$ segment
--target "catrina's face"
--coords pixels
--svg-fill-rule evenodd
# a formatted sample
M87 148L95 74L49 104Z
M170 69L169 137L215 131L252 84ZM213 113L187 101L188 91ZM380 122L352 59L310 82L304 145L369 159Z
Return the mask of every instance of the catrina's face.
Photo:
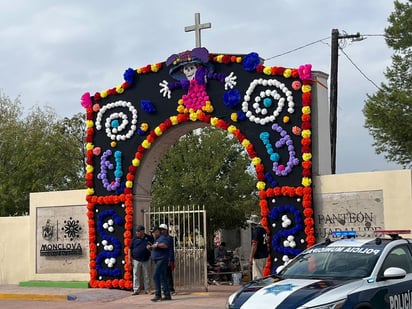
M183 67L183 72L186 77L188 80L192 80L194 78L197 68L198 67L194 64L188 64Z

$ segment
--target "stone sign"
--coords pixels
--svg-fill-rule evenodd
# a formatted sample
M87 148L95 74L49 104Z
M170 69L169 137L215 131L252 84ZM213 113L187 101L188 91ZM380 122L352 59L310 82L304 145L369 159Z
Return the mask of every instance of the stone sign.
M80 206L54 207L45 207L37 208L36 225L36 273L73 273L88 272L88 243L87 216L85 216L85 205Z
M356 231L358 236L372 237L375 230L384 229L383 198L383 193L380 189L373 191L366 191L324 194L314 196L314 203L316 211L315 220L315 225L316 229L315 234L318 242L327 237L334 231Z

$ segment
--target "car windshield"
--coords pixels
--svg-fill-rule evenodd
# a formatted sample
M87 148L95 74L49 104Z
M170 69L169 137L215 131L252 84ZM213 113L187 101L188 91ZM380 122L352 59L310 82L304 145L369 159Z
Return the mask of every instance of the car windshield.
M370 275L381 253L381 250L370 248L351 247L347 248L343 247L334 248L326 247L322 247L307 250L293 260L278 273L282 278L299 278L304 279L308 278L317 279L359 279Z

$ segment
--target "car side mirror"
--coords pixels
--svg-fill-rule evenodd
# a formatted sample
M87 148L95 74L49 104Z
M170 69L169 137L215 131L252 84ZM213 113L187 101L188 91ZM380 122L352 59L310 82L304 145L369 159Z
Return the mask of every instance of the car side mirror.
M383 278L386 279L401 279L405 277L406 276L406 272L404 269L396 267L389 267L384 271Z

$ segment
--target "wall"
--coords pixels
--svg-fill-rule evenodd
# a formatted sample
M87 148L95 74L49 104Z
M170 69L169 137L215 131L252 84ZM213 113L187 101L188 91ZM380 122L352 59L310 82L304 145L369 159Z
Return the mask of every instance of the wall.
M86 212L87 212L85 198L86 194L84 190L74 190L72 191L67 191L40 193L30 193L30 262L27 271L30 275L30 280L45 280L68 281L89 281L88 260L88 229ZM83 212L84 216L81 218L79 223L82 228L82 239L78 240L82 243L83 251L80 264L82 265L77 272L73 270L73 267L69 265L70 263L79 264L79 256L69 256L63 259L59 257L54 258L48 257L51 262L50 268L45 267L45 260L39 256L39 245L42 241L40 238L43 223L38 220L39 213L43 217L49 210L57 208L63 208L56 213L65 217L72 215L77 216ZM61 269L67 268L68 272L52 272L56 267L55 263L59 264ZM52 215L53 211L49 214Z
M17 284L18 282L28 280L30 277L29 273L30 265L30 217L28 216L23 216L19 217L0 217L0 224L1 228L0 239L0 284L10 283L11 284Z
M323 213L342 213L342 211L349 210L348 212L358 211L375 212L377 223L371 222L371 227L390 229L412 229L412 225L410 218L412 211L412 170L398 170L394 171L389 171L332 175L327 175L318 177L314 177L314 206L316 214ZM338 198L331 204L330 194L334 194ZM380 219L383 219L384 226L380 226ZM380 211L382 212L384 218L380 218ZM359 225L353 224L356 230ZM353 204L353 200L357 200L357 204ZM353 196L364 198L359 198L353 199ZM319 222L315 222L318 226L319 229ZM329 195L329 199L324 197ZM370 198L365 198L368 194Z

